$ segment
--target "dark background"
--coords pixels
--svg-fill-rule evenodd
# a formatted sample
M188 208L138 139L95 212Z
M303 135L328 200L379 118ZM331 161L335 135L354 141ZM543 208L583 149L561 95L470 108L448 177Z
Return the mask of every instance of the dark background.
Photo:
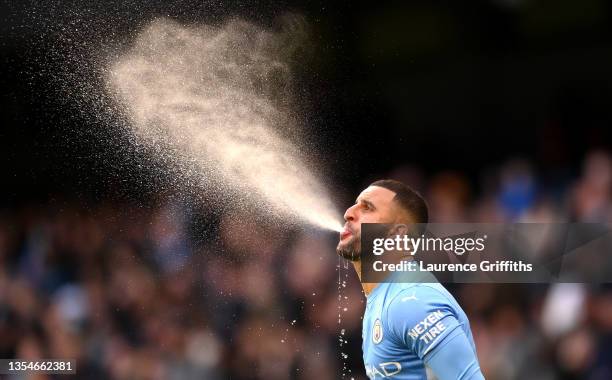
M321 141L323 160L337 176L333 185L352 193L367 180L388 172L399 162L416 163L426 174L447 169L462 171L477 184L482 170L516 156L531 159L546 181L561 181L578 170L580 160L589 149L610 146L612 31L610 3L590 0L578 4L568 1L499 1L468 2L434 1L329 3L325 2L241 2L194 4L190 2L112 2L97 6L83 2L13 2L3 3L1 30L1 92L2 126L0 138L5 202L65 194L89 198L120 194L147 194L153 191L146 172L133 168L129 149L117 149L116 140L100 123L87 117L86 104L68 102L65 85L58 85L58 72L75 63L71 51L92 49L101 40L111 41L127 37L154 16L166 15L187 22L221 22L229 15L237 15L269 25L286 11L302 13L310 25L313 45L308 67L298 67L301 102L308 110L302 117ZM73 35L72 44L64 36Z

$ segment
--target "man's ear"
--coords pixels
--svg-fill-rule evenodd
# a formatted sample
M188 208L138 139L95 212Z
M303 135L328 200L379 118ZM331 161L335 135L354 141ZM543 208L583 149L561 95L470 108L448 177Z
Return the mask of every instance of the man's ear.
M402 236L404 235L408 235L410 230L408 225L404 224L394 224L392 228L390 229L389 234L390 236L394 236L398 235Z

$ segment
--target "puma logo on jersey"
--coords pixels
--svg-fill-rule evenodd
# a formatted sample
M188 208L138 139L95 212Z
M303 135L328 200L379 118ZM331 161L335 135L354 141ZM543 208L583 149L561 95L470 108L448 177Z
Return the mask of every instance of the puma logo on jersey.
M404 296L401 300L401 302L405 302L411 300L418 300L415 294L415 292L413 292L413 294L409 296L405 297Z

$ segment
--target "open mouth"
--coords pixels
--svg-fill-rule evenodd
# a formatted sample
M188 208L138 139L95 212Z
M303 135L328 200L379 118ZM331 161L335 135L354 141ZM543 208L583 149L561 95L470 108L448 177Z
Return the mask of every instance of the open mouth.
M347 238L353 234L352 232L346 224L340 234L340 239L341 241Z

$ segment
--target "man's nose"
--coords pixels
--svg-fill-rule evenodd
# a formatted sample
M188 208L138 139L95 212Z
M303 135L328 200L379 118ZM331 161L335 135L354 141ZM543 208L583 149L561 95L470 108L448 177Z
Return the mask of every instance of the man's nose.
M352 222L356 221L357 216L355 211L356 205L354 205L350 207L345 211L344 216L345 221L350 222L348 221Z

